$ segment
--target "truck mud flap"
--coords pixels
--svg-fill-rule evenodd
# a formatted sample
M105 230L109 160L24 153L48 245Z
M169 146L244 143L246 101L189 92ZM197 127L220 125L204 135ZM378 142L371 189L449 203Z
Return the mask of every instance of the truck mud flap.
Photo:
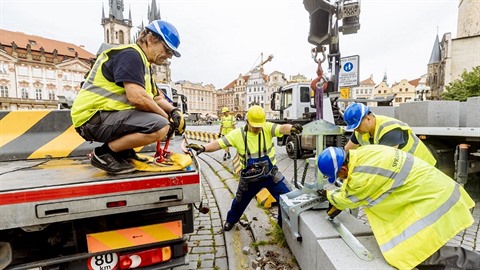
M0 242L0 269L4 269L11 263L12 259L12 252L10 244L6 242Z

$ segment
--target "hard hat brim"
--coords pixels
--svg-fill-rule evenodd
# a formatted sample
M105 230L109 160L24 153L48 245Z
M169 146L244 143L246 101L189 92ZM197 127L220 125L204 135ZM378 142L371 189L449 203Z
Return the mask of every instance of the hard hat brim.
M263 128L265 125L266 121L262 122L253 122L249 121L249 123L252 127L259 128Z
M353 130L357 128L358 128L359 124L360 126L361 121L357 123L352 125L347 125L347 128L345 129L349 130ZM363 121L363 118L362 119Z

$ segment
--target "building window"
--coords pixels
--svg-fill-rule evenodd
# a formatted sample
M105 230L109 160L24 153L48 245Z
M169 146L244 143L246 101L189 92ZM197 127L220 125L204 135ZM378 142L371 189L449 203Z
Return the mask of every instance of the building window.
M42 90L40 89L35 89L35 93L36 97L37 100L41 100L42 98Z
M378 94L381 94L381 90L378 90Z
M402 92L402 88L399 88L399 92Z
M49 100L55 100L55 96L56 96L54 91L52 90L50 90L49 93Z
M0 96L3 97L8 97L8 87L6 86L0 86Z
M0 73L6 74L8 69L8 65L5 63L0 63Z
M24 88L22 88L21 91L22 99L28 99L28 90Z
M18 69L18 71L19 75L26 76L28 75L28 68L24 66L20 66Z
M33 68L33 76L36 77L42 77L42 70L38 68Z
M387 93L387 90L383 90L383 93Z
M51 79L55 79L55 71L53 70L47 70L46 73L46 78Z

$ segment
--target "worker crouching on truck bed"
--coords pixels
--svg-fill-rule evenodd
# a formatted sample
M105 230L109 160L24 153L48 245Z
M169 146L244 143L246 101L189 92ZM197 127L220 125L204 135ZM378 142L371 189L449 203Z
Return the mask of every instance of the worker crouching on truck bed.
M361 145L376 144L391 146L412 154L422 159L433 166L436 164L436 160L422 141L416 136L408 125L396 119L381 115L376 115L372 113L368 107L361 103L351 103L344 112L344 120L347 124L347 129L355 131L348 142L344 147L347 152L351 149L355 149Z
M290 191L283 181L285 178L276 165L276 157L274 144L272 140L274 136L278 137L287 134L299 134L302 130L302 126L298 124L287 124L279 125L266 121L265 110L261 107L256 105L249 108L246 119L246 124L242 127L236 128L223 137L213 141L205 145L191 144L186 146L196 151L197 155L203 152L214 152L221 148L232 147L236 148L242 168L238 188L225 222L224 227L224 231L229 231L238 221L251 200L262 188L266 188L278 202L280 195ZM279 209L278 223L281 227L281 212Z
M72 120L77 131L85 140L103 142L102 146L95 148L91 157L91 164L111 174L120 174L135 171L135 167L126 160L133 158L138 158L133 148L147 145L161 140L174 134L175 128L181 133L184 129L184 121L182 113L178 109L173 107L165 97L157 88L151 73L151 64L161 65L164 61L174 56L181 57L177 50L180 43L179 35L175 27L170 23L160 20L156 20L151 23L140 33L136 43L112 48L101 52L73 104L71 111Z
M332 219L342 210L347 208L352 209L362 206L365 212L377 242L384 257L389 264L400 269L433 269L432 266L444 266L448 269L480 269L480 253L459 247L446 246L447 242L474 222L470 209L475 205L463 187L436 168L421 159L403 151L383 145L366 145L346 153L342 148L330 147L324 150L318 158L318 168L327 177L329 182L333 183L337 177L344 180L340 189L332 191L321 190L319 193L327 198L330 203L330 207L327 213Z

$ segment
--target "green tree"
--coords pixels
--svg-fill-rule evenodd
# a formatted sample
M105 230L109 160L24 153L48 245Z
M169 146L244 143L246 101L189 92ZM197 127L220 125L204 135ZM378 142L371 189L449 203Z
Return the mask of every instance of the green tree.
M461 78L456 80L452 82L446 86L446 90L441 95L442 99L449 100L466 101L468 97L480 96L480 66L478 66L473 68L473 70L469 72L465 71L462 73Z

